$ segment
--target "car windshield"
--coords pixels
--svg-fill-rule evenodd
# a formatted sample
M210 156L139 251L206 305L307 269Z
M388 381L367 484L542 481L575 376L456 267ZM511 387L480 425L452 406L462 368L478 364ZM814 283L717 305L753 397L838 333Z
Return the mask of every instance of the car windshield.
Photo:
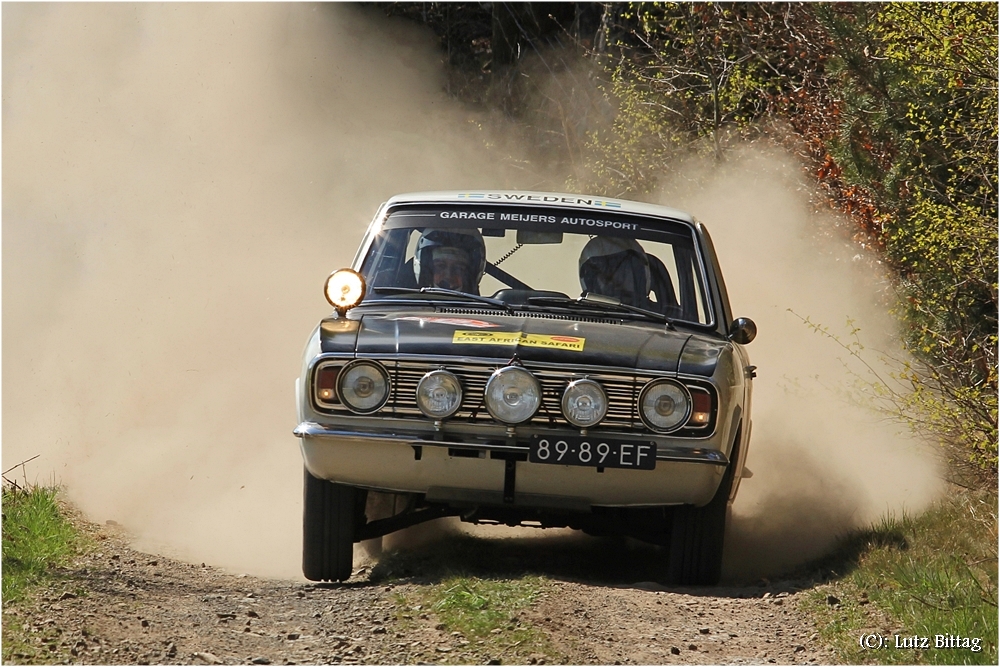
M711 325L712 319L701 260L694 242L694 230L686 223L610 212L486 205L441 205L407 206L391 210L374 238L360 270L370 288L365 301L408 298L468 300L511 308L552 309L610 309L637 316L660 316L664 319Z

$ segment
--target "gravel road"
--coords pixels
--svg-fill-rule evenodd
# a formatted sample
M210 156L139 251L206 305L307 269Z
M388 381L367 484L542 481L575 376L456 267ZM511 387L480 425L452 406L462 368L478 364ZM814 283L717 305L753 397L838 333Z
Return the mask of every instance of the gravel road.
M608 554L586 549L577 560L571 543L555 547L533 546L525 540L511 550L492 546L500 562L538 559L534 570L551 582L547 591L517 620L542 630L548 641L548 653L528 653L529 648L501 650L496 645L449 632L433 614L411 609L405 622L399 615L401 599L413 599L428 582L420 577L421 559L412 561L413 577L387 578L368 567L359 568L348 583L318 586L301 581L279 581L232 574L198 563L186 563L132 549L125 534L117 527L86 524L98 548L80 557L62 573L67 576L30 602L4 609L4 628L14 619L27 629L29 647L13 656L13 661L58 664L542 664L804 664L831 663L835 657L819 644L812 623L796 604L801 593L791 581L743 587L669 589L648 581L628 582L627 574L600 581L575 575L574 570L544 564L573 558L579 572Z

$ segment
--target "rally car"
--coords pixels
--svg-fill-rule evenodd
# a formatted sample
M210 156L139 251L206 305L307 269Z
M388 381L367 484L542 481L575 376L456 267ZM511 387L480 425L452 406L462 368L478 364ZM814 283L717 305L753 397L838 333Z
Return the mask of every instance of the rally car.
M345 580L351 576L353 544L439 517L458 516L465 522L576 528L592 535L626 535L664 548L663 580L677 584L715 584L719 579L728 509L743 479L750 436L751 366L745 348L757 332L751 319L733 316L715 249L704 226L685 213L660 206L608 198L535 192L477 191L396 195L378 209L352 265L329 275L324 291L334 310L309 336L297 385L298 435L304 462L303 573L310 581Z

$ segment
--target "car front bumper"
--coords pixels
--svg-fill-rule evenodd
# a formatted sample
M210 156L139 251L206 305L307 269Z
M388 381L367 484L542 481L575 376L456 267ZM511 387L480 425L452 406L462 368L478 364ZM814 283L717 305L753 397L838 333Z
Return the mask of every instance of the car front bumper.
M644 506L684 504L703 505L711 500L730 461L723 452L715 449L658 444L655 470L586 467L527 462L528 445L516 438L476 437L450 438L440 434L375 431L348 429L304 421L293 432L300 438L305 467L318 478L374 490L426 494L427 500L457 505L500 504L588 512L591 506Z

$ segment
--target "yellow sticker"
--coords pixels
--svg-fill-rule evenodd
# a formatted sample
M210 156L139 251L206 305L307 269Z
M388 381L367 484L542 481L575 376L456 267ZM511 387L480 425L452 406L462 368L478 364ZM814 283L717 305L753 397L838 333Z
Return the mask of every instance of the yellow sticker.
M569 336L532 334L517 332L504 332L456 330L453 336L453 344L506 345L519 345L527 347L535 347L576 351L582 351L585 343L585 338Z

